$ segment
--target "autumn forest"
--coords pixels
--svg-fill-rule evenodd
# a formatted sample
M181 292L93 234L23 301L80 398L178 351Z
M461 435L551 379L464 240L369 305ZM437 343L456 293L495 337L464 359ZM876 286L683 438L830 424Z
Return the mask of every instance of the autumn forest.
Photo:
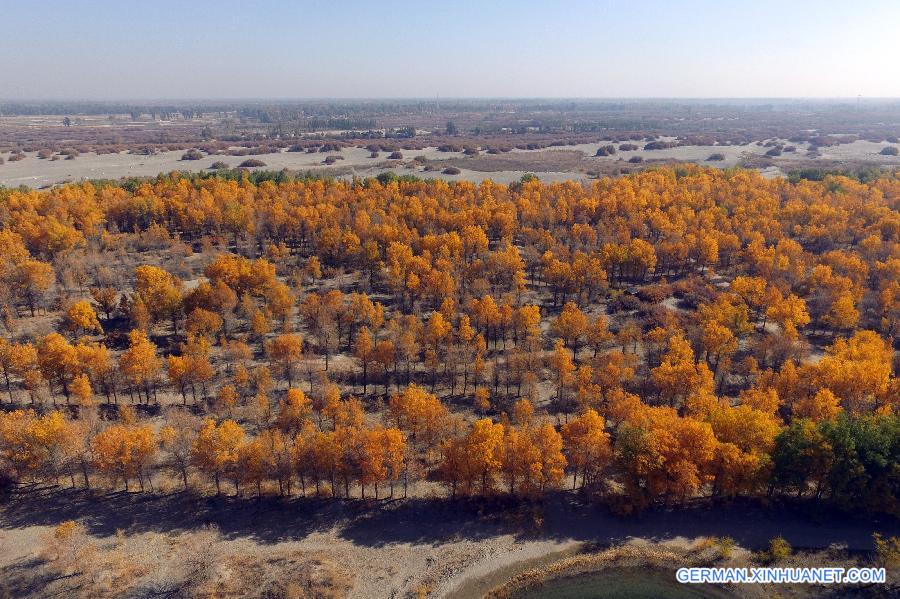
M764 178L755 172L680 166L654 168L619 178L546 184L528 176L513 184L426 181L394 176L348 181L239 173L228 176L161 175L154 180L72 184L41 191L0 189L0 387L0 487L22 491L49 485L146 494L187 490L204 495L317 497L374 501L405 497L509 496L536 502L549 492L573 492L625 514L702 498L816 498L835 506L897 515L900 478L900 382L896 347L900 333L900 178L892 173L864 182L838 175L815 181Z

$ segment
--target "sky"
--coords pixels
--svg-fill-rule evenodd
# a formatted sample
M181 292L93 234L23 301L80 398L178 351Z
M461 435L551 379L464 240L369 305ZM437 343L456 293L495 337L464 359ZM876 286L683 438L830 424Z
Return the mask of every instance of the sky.
M0 99L151 99L527 97L556 98L900 97L900 0L556 0L405 1L401 0L144 0L0 0Z

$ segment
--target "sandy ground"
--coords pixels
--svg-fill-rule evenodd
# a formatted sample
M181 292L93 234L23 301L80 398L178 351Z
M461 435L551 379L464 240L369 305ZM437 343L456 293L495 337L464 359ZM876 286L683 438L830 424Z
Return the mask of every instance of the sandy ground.
M502 183L516 181L527 172L535 172L544 181L587 180L586 171L595 165L611 164L630 166L627 160L634 156L642 156L646 160L668 160L687 161L722 167L732 167L745 158L764 154L767 148L754 144L738 146L688 146L652 151L629 151L606 157L594 157L597 148L607 144L595 143L550 148L535 151L515 150L506 155L467 157L457 152L440 152L433 148L403 152L403 161L387 161L387 154L382 152L378 158L369 158L369 151L363 148L346 148L340 154L344 158L331 165L324 165L325 153L283 152L252 157L266 162L266 169L274 170L287 169L345 176L371 177L389 171L429 178L478 181L489 179ZM59 183L90 179L116 179L132 176L150 176L175 170L202 171L218 160L235 167L248 157L208 156L196 161L184 161L180 159L184 152L179 150L150 156L123 153L98 155L88 153L71 160L41 160L33 153L26 154L26 159L0 165L0 185L11 187L22 185L37 188ZM855 161L900 165L900 158L883 156L878 153L887 144L862 141L821 149L821 160ZM571 168L557 171L541 166L539 152L555 152L582 153L581 158L561 162L571 164ZM443 175L440 170L426 171L411 161L418 155L432 161L451 161L462 169L460 175ZM796 153L785 153L777 160L788 164L805 160L806 148L801 145ZM722 153L725 157L724 161L710 162L706 160L712 153ZM524 168L503 170L503 165L516 162L517 157ZM778 174L778 169L764 169L766 175ZM529 164L526 155L535 154L535 163ZM467 161L471 161L472 168L466 168ZM490 166L496 161L497 167Z
M736 165L745 154L764 154L767 149L759 147L754 144L729 146L682 146L661 150L645 151L641 149L632 151L617 151L616 155L601 157L594 156L598 148L609 145L609 141L600 143L582 144L571 146L549 148L549 150L578 150L582 152L593 161L604 162L616 162L620 160L626 161L633 156L642 156L645 160L658 159L668 159L697 162L703 164L724 167L730 167ZM726 160L708 163L707 158L714 153L722 153ZM637 146L642 147L645 142L634 142Z
M515 543L507 547L491 547L482 558L473 560L470 565L440 580L433 592L435 597L443 597L447 599L466 599L483 596L492 589L523 571L541 566L574 554L582 547L584 543L568 540L562 541L540 541Z
M284 152L248 157L224 156L208 156L198 161L184 161L180 159L185 151L164 152L151 156L133 155L125 153L97 155L91 153L82 155L74 160L43 161L30 152L23 160L0 165L0 185L11 187L23 185L34 188L87 179L116 179L135 176L151 176L176 170L205 171L213 162L222 161L235 168L247 158L256 158L266 163L265 170L278 170L313 171L317 173L348 177L371 177L390 171L403 175L410 174L425 178L439 178L447 180L466 180L479 182L487 178L503 184L519 180L528 170L480 171L462 168L459 175L445 175L438 170L426 171L412 163L413 158L422 156L429 160L446 160L462 158L462 152L440 152L433 148L403 152L405 158L400 161L387 161L387 154L382 152L379 158L370 158L369 150L358 148L347 148L338 154L345 158L331 165L325 165L323 161L328 154L295 152ZM586 180L587 176L582 173L564 172L541 172L540 177L546 181L560 181L572 179Z

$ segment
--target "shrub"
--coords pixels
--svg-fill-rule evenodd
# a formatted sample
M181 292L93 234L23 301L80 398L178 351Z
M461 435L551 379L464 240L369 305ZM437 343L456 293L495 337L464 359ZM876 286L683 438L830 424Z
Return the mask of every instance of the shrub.
M442 170L442 173L446 175L459 175L461 172L459 168L454 167L450 166L452 167L447 167Z
M898 156L900 152L897 147L890 146L883 148L880 152L881 155L890 156Z
M776 157L781 155L782 153L782 147L780 146L775 146L768 150L765 154L766 156L771 157Z
M330 155L325 158L324 163L324 164L328 165L332 165L333 164L339 160L343 160L345 158L342 156L334 155Z
M247 168L264 167L267 165L263 161L256 159L248 159L240 163L239 168Z
M639 310L642 306L640 299L634 296L626 294L621 294L608 301L608 311L612 314L623 312L629 312Z
M821 135L810 139L810 146L828 147L840 144L838 138L828 135Z
M775 537L770 541L768 550L765 556L766 560L770 563L775 563L787 558L791 555L792 549L791 545L782 537Z
M470 156L479 155L480 151L476 148L469 147L464 150L464 154L468 156Z
M403 158L403 157L402 153L398 151L393 151L388 157L389 160L399 160Z
M876 548L876 554L878 558L878 562L883 566L887 568L897 568L900 564L900 538L896 537L891 537L884 539L880 534L876 533L872 535Z
M615 154L616 150L614 146L610 144L610 145L601 146L597 150L595 154L596 157L610 156Z
M40 551L41 557L51 563L54 570L62 575L71 575L80 566L84 566L86 560L92 552L93 544L85 526L78 522L70 520L61 523L42 537L42 545Z
M203 153L196 149L190 149L181 156L182 161L194 160L198 160L203 158Z
M49 149L42 149L37 152L37 157L41 159L48 159L53 155L53 151Z
M671 296L673 292L672 286L667 284L654 284L641 288L638 292L638 296L642 301L654 304L661 302Z
M675 147L679 144L675 142L653 141L646 144L643 149L648 151L657 150L667 149Z
M379 156L379 152L377 151L371 151L369 157L372 158L378 158Z
M719 555L721 559L726 560L730 559L733 555L733 551L737 544L735 540L729 537L721 537L716 540L716 544L718 549Z
M634 144L628 143L623 143L619 145L619 151L634 151L638 150L638 146Z
M385 186L393 182L396 182L399 178L397 174L392 171L388 171L379 174L375 178L378 182Z
M643 158L640 156L632 156L629 160L630 163L639 163L643 162Z
M722 153L712 153L707 159L707 161L724 161L726 156Z
M222 170L229 169L230 167L226 162L222 161L215 161L209 168L212 170Z

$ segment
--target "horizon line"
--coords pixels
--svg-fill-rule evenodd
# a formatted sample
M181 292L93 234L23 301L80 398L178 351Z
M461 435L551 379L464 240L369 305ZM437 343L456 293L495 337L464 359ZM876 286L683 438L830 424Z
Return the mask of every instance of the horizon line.
M0 103L80 102L112 103L131 102L271 102L350 101L362 102L369 101L426 101L435 102L460 101L587 101L786 101L900 101L900 96L867 96L856 96L444 96L438 97L424 96L333 96L233 97L163 97L128 97L92 98L86 97L0 98Z

